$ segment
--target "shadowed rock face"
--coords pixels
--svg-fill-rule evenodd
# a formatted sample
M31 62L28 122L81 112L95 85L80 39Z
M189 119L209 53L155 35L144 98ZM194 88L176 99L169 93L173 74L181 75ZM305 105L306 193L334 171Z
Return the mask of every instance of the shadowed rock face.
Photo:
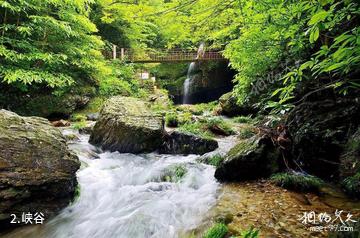
M77 184L75 172L79 169L80 165L78 158L73 154L69 152L65 139L59 130L53 127L46 119L35 117L21 117L14 113L4 110L0 110L0 216L0 221L1 227L9 224L10 213L14 213L21 217L22 212L32 212L30 213L42 212L47 218L67 205L73 197L75 188Z
M334 178L341 178L355 174L359 167L358 158L355 148L347 146L346 143L351 142L351 135L354 135L353 141L356 136L355 132L359 126L360 108L360 98L339 98L335 99L329 99L310 102L305 102L295 107L287 119L287 124L293 140L292 153L294 158L298 159L303 165L304 170L310 173L325 179Z
M164 125L162 116L157 116L149 109L147 104L144 102L135 98L117 96L112 98L107 101L100 112L100 116L94 128L90 138L90 143L101 146L104 150L117 151L124 153L135 153L150 152L156 150L162 143L162 139L164 131Z

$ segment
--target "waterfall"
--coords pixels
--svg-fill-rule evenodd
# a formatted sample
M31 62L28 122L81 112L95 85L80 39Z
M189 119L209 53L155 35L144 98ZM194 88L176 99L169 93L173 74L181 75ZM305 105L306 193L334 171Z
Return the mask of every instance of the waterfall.
M184 80L183 88L184 92L183 99L183 104L189 104L190 102L190 97L192 81L193 72L195 68L195 62L191 62L188 68L187 77L185 81Z
M191 62L188 68L186 81L184 81L183 88L183 104L187 104L191 103L191 88L193 81L194 72L196 67L196 63L195 62ZM201 43L198 49L196 59L202 58L204 56L205 50L205 44L203 43Z

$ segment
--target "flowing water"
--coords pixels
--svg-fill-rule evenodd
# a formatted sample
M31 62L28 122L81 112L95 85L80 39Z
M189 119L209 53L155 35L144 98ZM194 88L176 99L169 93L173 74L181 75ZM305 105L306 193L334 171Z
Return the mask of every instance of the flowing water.
M214 177L214 167L197 162L199 156L161 155L155 153L140 155L103 152L88 143L89 136L79 134L71 129L65 129L64 134L76 133L79 140L72 142L69 146L80 158L82 166L77 175L81 190L79 199L44 225L30 226L17 229L4 237L47 237L67 238L71 237L92 238L99 237L103 238L122 237L134 238L139 237L181 237L206 222L210 209L215 205L219 186ZM188 172L177 182L170 182L164 181L164 176L175 166L183 165ZM219 152L229 147L228 143L220 141Z
M196 68L196 64L195 62L191 62L188 68L186 81L184 81L183 88L183 93L184 91L183 98L183 104L187 104L191 103L191 90L194 73ZM205 52L205 44L203 43L201 43L198 49L196 59L202 58L204 56Z
M185 81L184 82L183 89L184 93L183 98L183 104L189 104L191 101L191 93L192 79L193 73L195 69L196 63L194 62L190 63L190 64L188 68L187 77Z

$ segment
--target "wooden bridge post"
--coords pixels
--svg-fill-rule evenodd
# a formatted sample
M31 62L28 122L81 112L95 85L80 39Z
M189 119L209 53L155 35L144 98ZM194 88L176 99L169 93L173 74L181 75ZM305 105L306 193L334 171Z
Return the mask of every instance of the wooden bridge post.
M123 48L121 48L121 60L123 61L125 58L125 49Z
M113 59L115 60L117 57L117 46L115 45L113 45Z

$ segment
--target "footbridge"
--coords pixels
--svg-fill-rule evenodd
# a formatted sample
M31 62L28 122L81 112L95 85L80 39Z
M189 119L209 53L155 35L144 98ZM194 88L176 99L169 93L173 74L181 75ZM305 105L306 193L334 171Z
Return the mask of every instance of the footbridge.
M112 59L120 59L126 62L139 63L152 63L175 62L183 62L206 61L222 61L226 60L223 55L221 51L213 50L206 51L204 50L200 51L175 49L171 50L160 49L152 51L146 52L137 52L131 49L124 48L120 48L116 46L113 46L112 52L108 51L104 54L107 58Z

